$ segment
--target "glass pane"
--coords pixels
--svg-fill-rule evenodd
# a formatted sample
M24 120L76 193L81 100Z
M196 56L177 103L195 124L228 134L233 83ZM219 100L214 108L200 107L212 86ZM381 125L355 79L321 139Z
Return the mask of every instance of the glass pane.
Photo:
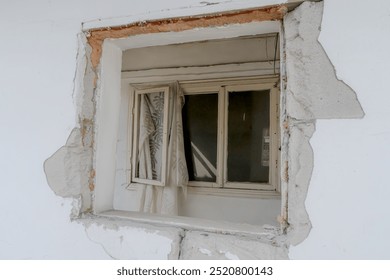
M185 97L185 104L183 108L183 128L185 148L185 153L190 182L191 181L216 182L217 150L218 107L218 93L213 93L209 94L187 95Z
M251 91L229 92L228 121L228 138L227 179L231 182L240 182L267 183L269 180L269 142L270 110L269 106L270 102L270 90L263 90L261 91Z
M158 92L156 93L138 94L139 102L139 112L138 135L138 148L136 172L136 178L148 179L161 181L162 166L163 136L164 108L164 92Z

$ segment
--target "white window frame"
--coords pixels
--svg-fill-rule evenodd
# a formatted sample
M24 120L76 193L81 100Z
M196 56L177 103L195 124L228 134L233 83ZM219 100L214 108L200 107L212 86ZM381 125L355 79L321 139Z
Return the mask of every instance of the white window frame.
M213 93L218 93L218 121L217 152L217 171L216 182L189 181L189 185L192 191L206 194L241 195L251 196L254 195L279 195L280 191L278 175L279 141L279 131L278 127L279 117L279 90L277 86L278 82L278 78L247 78L231 79L211 81L189 81L181 83L182 88L185 95L195 95ZM269 183L263 183L228 182L227 177L227 128L228 122L227 118L228 108L228 93L231 91L246 91L248 90L270 90L270 144Z
M134 105L134 114L132 126L129 130L132 131L133 136L132 155L132 176L131 181L133 182L151 185L165 186L166 182L167 162L168 138L168 130L169 96L170 91L168 87L158 87L156 88L151 88L139 90L135 89L132 90L132 95L134 99L133 103ZM159 93L163 91L164 97L164 109L163 132L162 155L161 180L156 180L140 178L136 176L137 172L136 172L138 156L139 147L138 143L139 127L140 122L139 118L140 97L143 94L155 93Z

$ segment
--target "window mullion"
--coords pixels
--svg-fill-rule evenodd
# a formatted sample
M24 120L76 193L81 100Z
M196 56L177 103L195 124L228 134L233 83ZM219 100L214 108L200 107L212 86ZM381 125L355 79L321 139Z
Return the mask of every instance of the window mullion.
M218 136L218 174L219 178L218 183L219 187L223 187L227 180L227 169L226 171L227 165L227 110L228 104L226 86L221 86L219 93L219 108L218 113L219 111L218 123L219 121L218 127L219 131Z
M135 111L133 117L133 123L132 130L133 134L132 147L133 152L132 155L132 181L134 182L136 179L136 170L137 162L138 154L137 156L138 148L138 137L139 131L138 127L139 121L139 99L135 90L133 92L134 97L133 98L135 105Z
M134 128L137 123L138 119L137 117L136 119L136 112L139 110L136 110L136 105L135 90L131 89L129 100L128 111L128 115L127 119L128 123L127 128L128 126L127 137L127 148L128 156L126 173L127 177L127 181L125 181L129 184L132 180L134 172L133 173L133 168L134 164L133 159L135 158L133 144L134 146L134 142L133 137L135 137L134 132Z
M274 186L276 191L279 189L277 181L277 177L278 167L277 163L278 157L278 142L279 144L278 137L278 120L279 122L278 113L278 92L279 92L277 88L272 88L270 92L270 135L271 139L270 140L270 164L269 175L270 185Z

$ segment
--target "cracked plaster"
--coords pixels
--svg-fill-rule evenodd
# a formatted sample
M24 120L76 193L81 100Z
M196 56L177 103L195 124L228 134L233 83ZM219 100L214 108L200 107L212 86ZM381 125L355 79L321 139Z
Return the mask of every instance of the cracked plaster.
M72 216L74 219L81 213L90 211L92 204L92 195L94 174L93 163L93 121L95 113L94 91L96 86L96 82L95 73L92 69L89 58L91 50L87 43L85 35L81 33L78 36L78 48L76 58L76 68L74 80L73 97L76 106L78 126L73 129L65 145L44 162L44 168L47 180L49 185L56 195L63 197L74 197L79 201L73 205Z
M318 37L320 33L323 8L323 2L305 2L296 9L285 16L284 22L286 46L286 69L288 78L287 85L287 91L286 108L290 117L299 120L327 119L332 118L360 118L364 116L362 109L354 91L342 81L337 79L334 68L322 46L318 41Z
M102 246L105 252L113 259L136 259L140 260L157 259L178 259L180 251L179 247L183 233L183 229L170 227L158 227L150 225L140 224L124 220L116 220L108 218L91 216L86 216L77 221L84 225L87 236L92 241Z
M271 236L269 242L262 241L258 239L231 235L227 235L208 233L197 231L188 231L184 237L182 242L180 259L239 259L243 260L256 259L288 259L287 247L279 242L277 235Z
M337 79L334 68L318 39L320 33L323 10L323 2L304 2L297 8L285 16L284 21L285 66L284 89L283 95L284 104L283 113L284 127L282 159L285 174L282 184L282 190L286 195L284 219L289 243L295 246L305 239L309 233L311 228L310 220L305 208L305 201L313 168L313 158L314 154L310 143L310 139L314 132L316 119L343 118L362 118L364 114L355 92L342 81Z
M107 253L113 258L126 259L154 258L209 259L281 259L288 258L288 246L297 244L303 241L309 233L311 226L304 204L313 168L313 151L310 145L310 139L315 130L315 120L322 118L362 118L364 114L353 90L337 78L333 66L317 39L320 31L323 3L306 2L284 17L284 36L285 59L282 74L282 96L281 119L283 123L281 161L284 167L281 172L282 182L282 193L285 198L281 219L286 234L279 235L279 239L271 236L267 241L228 235L195 231L185 231L185 237L182 228L151 227L145 224L137 225L130 223L123 225L117 220L102 219L94 216L86 222L79 218L85 225L87 234L91 240L102 245ZM80 34L75 80L74 99L77 107L79 127L74 129L65 145L46 161L44 166L49 186L58 196L75 198L73 216L76 217L91 210L94 188L93 147L95 123L95 89L99 87L98 74L101 69L91 62L91 47L87 42L87 38Z

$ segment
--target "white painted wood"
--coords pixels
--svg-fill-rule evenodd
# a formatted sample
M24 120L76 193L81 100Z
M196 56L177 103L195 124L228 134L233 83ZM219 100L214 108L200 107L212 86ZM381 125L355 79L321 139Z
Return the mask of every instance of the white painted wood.
M191 81L183 82L182 86L184 94L202 94L219 91L218 110L218 115L217 176L217 183L203 182L189 182L189 185L194 187L203 188L202 193L216 194L211 188L216 187L241 190L241 194L248 190L248 195L253 194L253 190L266 191L263 195L269 196L268 190L274 192L271 196L279 196L279 190L277 165L278 151L278 130L277 103L279 91L275 86L279 78L263 78L263 83L259 83L260 78L252 78L228 80L207 80L199 82L191 83ZM227 157L228 153L227 149L228 101L228 93L231 91L245 91L247 90L270 90L270 137L271 141L270 148L270 157L269 180L269 184L264 184L240 182L227 182ZM225 192L224 195L235 195L234 191L232 192Z
M164 45L165 46L155 46L140 48L133 48L123 52L122 67L122 72L137 71L141 71L178 68L214 66L267 62L273 65L275 61L279 60L278 38L277 33L271 33L252 36L243 36L225 39L200 41L188 43Z
M235 197L257 198L257 199L280 198L280 194L273 189L268 185L263 187L265 188L270 187L269 190L265 189L260 190L256 189L247 189L249 188L243 189L239 188L235 186L234 188L205 188L206 187L200 188L197 186L190 186L187 192L196 194L216 196Z
M280 161L280 155L279 150L280 144L279 111L280 89L274 85L271 89L270 96L270 183L279 194L280 192L280 187L279 168L280 164L277 163Z
M122 52L117 46L105 40L103 45L103 49L101 61L100 84L97 90L97 106L95 124L95 137L96 141L95 146L96 151L95 160L96 179L95 183L93 207L95 213L99 213L113 208L113 201L115 180L116 160L116 147L119 124L119 117L121 97L121 81L120 76L121 58Z
M113 17L109 16L102 17L96 16L92 19L86 20L82 23L82 30L87 31L90 29L126 25L138 22L143 22L146 20L155 20L176 17L180 16L181 17L222 12L235 10L250 9L256 7L266 7L272 5L283 4L287 1L283 0L245 0L247 1L238 0L230 1L228 2L220 0L215 2L213 2L211 6L208 2L202 2L194 1L191 4L186 2L180 1L173 1L177 4L168 9L165 3L154 2L152 8L146 12L141 8L146 7L142 5L135 5L128 9L125 15ZM299 2L299 0L290 0L287 2ZM274 23L274 21L268 21L270 25ZM124 42L123 47L127 46ZM266 32L269 29L265 29Z
M258 62L242 63L210 66L184 67L161 69L157 69L136 71L122 72L122 79L125 79L129 83L135 84L136 83L151 83L171 81L182 81L186 80L188 81L224 78L248 77L253 76L260 76L275 75L279 73L279 60L277 60L275 66L273 62Z
M191 230L197 230L213 232L220 232L222 231L228 234L236 234L254 236L260 237L263 236L265 237L270 234L262 225L252 225L240 223L236 223L219 221L197 218L177 216L175 217L156 215L152 214L117 210L111 210L100 213L100 216L114 218L127 219L132 221L148 223L149 224L178 227ZM271 227L271 229L277 229L272 227Z
M173 44L178 44L208 40L215 40L229 38L234 38L244 36L249 36L261 34L265 34L279 32L280 22L278 21L265 21L261 22L254 22L243 24L238 24L226 25L222 27L212 27L192 29L179 32L163 32L137 35L126 38L114 40L115 44L123 50L129 50L127 49L155 46L161 46Z
M268 184L249 183L243 182L229 182L227 179L227 158L228 154L227 145L227 133L228 117L227 119L228 111L228 104L225 107L225 120L224 143L224 164L225 168L224 173L224 178L223 180L225 188L240 189L254 189L268 191L277 191L276 182L279 181L275 177L277 173L276 170L277 167L275 157L276 159L278 153L277 146L277 131L275 125L277 121L275 110L276 110L276 97L271 97L277 95L279 91L272 91L277 81L276 78L273 83L265 83L249 84L249 83L238 85L230 85L225 87L225 97L228 103L228 93L232 91L260 90L270 90L270 135L274 135L270 144L270 151L269 180Z
M225 112L224 108L226 107L226 96L224 93L224 88L220 87L219 91L218 114L218 135L217 139L218 143L217 148L217 186L220 188L224 187L223 186L224 166L224 154L225 144L224 137L225 125L224 121L225 117Z
M165 186L166 179L167 161L168 139L168 115L169 103L170 87L162 87L160 88L153 88L149 89L137 90L133 91L135 98L135 114L134 121L132 129L133 133L133 155L132 182L142 183L143 184L161 186ZM164 111L163 128L162 159L161 180L156 180L140 178L136 176L137 156L139 149L138 137L139 129L139 112L140 100L139 96L143 94L155 93L158 92L164 92Z

